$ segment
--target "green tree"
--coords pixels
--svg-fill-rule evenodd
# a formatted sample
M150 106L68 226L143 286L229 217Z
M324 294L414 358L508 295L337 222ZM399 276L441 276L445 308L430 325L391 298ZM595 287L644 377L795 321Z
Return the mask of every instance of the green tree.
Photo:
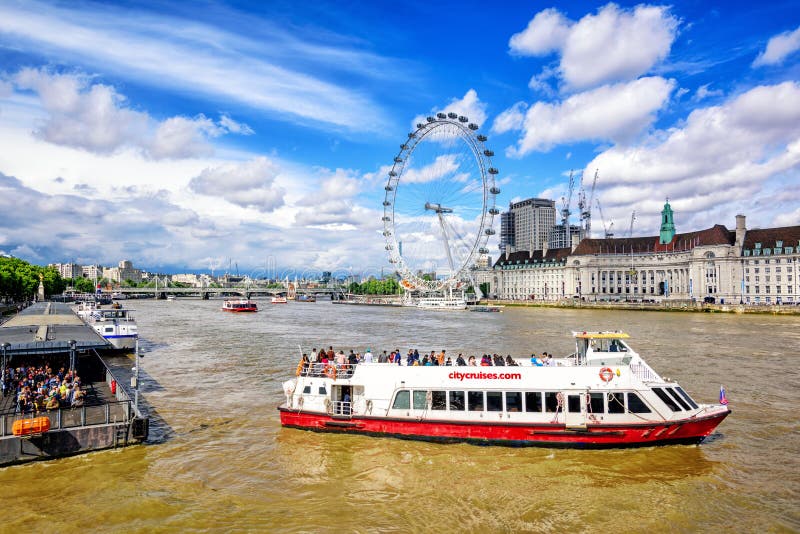
M76 291L83 293L90 293L94 291L94 285L92 281L86 278L82 278L73 279L73 284L72 284Z

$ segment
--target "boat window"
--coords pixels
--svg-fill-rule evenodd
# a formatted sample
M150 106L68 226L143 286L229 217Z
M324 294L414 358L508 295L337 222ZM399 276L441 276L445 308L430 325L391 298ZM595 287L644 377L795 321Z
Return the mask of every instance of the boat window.
M608 414L618 414L625 413L624 394L620 392L611 392L607 394L608 406Z
M421 410L427 408L427 391L421 390L414 390L413 393L413 409Z
M318 394L322 395L326 395L327 393L326 387L323 385L318 388Z
M431 410L446 410L446 391L432 391L431 394Z
M652 411L650 409L639 396L635 393L631 392L627 394L628 410L633 413L649 413Z
M401 390L396 393L394 402L392 406L393 409L410 409L410 394L409 390Z
M545 408L545 412L554 412L558 411L558 396L559 392L544 392Z
M112 327L105 327L105 332L108 333L112 333L114 330L114 328Z
M306 385L303 390L303 394L310 394L311 392L311 387L310 385Z
M526 406L525 408L527 412L542 412L542 394L539 392L525 392L525 402Z
M589 409L591 413L598 414L603 414L605 410L604 409L604 393L591 393L590 398Z
M671 388L665 388L665 391L671 395L678 403L685 410L689 410L690 406Z
M682 388L678 386L679 387L675 387L675 390L691 405L693 409L697 409L699 407L691 398Z
M522 392L505 392L506 408L506 412L522 412Z
M487 392L486 397L487 411L502 411L503 407L502 392Z
M580 395L568 395L567 399L568 399L567 406L569 413L581 413L580 399Z
M465 407L465 395L463 391L449 391L449 409L457 411L463 411Z
M483 391L470 391L467 393L468 405L468 411L483 411L484 407L483 401L484 401L483 395Z
M677 411L681 411L678 405L673 401L671 397L660 388L656 387L653 387L652 390L668 407L668 408L674 412Z

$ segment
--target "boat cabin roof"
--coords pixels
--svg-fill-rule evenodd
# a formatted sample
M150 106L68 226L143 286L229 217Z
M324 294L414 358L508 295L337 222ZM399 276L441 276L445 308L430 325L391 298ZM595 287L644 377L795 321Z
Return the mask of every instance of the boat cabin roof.
M630 337L628 334L621 332L585 332L573 332L574 338L587 339L627 339Z

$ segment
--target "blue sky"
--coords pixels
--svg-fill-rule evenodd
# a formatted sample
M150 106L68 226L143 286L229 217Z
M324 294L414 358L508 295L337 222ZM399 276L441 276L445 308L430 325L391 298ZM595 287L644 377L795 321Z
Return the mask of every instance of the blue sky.
M733 227L735 213L746 213L749 227L800 225L800 11L793 2L560 3L512 2L490 7L484 2L334 2L50 3L5 1L0 10L0 251L38 263L66 261L113 263L128 258L137 265L173 272L205 270L235 262L244 271L280 274L288 269L369 273L389 269L380 220L387 169L417 118L445 109L469 116L489 139L502 190L497 204L532 196L563 197L570 170L599 176L595 193L618 235L626 230L636 210L635 235L656 235L663 201L669 196L679 233L721 224ZM593 230L603 232L595 209Z

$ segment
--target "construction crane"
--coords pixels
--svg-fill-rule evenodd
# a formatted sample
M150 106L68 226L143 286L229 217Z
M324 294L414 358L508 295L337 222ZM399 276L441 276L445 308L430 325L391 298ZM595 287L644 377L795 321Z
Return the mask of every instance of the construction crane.
M583 221L583 229L587 237L591 236L592 224L592 203L594 200L594 189L597 183L598 170L594 170L594 178L592 181L592 187L589 191L589 200L586 199L586 191L583 187L583 174L581 174L581 189L578 195L578 208L581 214L581 221Z
M601 222L603 226L604 230L604 237L607 239L613 238L614 235L611 230L612 230L614 224L612 220L607 227L606 225L602 210L599 199L597 199L596 204L601 218Z
M636 218L636 214L635 210L634 210L631 215L630 227L628 233L628 237L632 237L632 234L634 226L634 222Z
M562 224L568 237L569 233L569 222L571 198L573 193L575 183L573 171L571 169L569 179L568 191L565 197L562 197L562 202L563 206L561 211L562 217Z

